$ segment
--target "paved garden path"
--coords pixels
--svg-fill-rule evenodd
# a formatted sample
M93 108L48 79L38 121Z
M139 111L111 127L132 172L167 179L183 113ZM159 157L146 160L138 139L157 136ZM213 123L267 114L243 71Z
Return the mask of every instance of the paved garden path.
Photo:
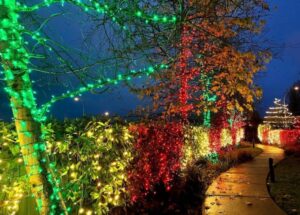
M206 198L203 207L203 214L208 215L217 215L221 214L232 215L283 215L285 214L273 201L269 195L267 188L266 181L268 170L268 158L273 158L275 163L276 163L284 158L284 154L282 149L276 147L263 145L256 145L264 150L263 152L252 161L234 167L223 173L217 178L213 182L209 187L206 193Z

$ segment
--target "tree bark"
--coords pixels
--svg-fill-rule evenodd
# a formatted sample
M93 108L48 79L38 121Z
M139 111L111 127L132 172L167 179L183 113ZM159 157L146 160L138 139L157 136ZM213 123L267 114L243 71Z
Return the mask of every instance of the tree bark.
M47 179L47 173L46 164L41 163L41 153L36 148L37 145L42 142L40 137L41 131L41 123L36 122L32 114L31 108L35 107L36 105L31 87L31 84L29 76L29 70L26 63L22 63L26 59L20 51L23 45L22 40L19 39L21 35L18 31L18 23L16 17L14 0L9 0L7 1L0 1L0 21L3 21L0 27L2 37L0 39L0 62L4 72L6 83L6 90L10 98L10 104L13 112L16 129L18 135L18 139L26 170L32 193L34 195L40 214L48 214L50 208L49 196L51 189L50 183ZM17 66L15 62L21 62L23 67ZM20 43L17 45L11 43L16 41ZM7 26L3 25L4 21L9 24ZM8 57L5 57L5 53L9 52ZM11 28L13 24L17 28ZM25 67L24 70L20 68ZM4 31L5 36L3 36Z
M35 198L40 214L48 214L49 208L49 194L47 186L48 183L46 177L42 174L46 172L46 167L41 165L40 164L39 156L34 148L35 143L39 142L40 138L40 127L34 120L31 114L29 109L19 104L20 103L11 97L11 104L13 104L17 110L15 114L14 114L16 129L23 159L25 164L26 172L28 176L28 180L31 186L31 191ZM42 172L41 174L40 169Z

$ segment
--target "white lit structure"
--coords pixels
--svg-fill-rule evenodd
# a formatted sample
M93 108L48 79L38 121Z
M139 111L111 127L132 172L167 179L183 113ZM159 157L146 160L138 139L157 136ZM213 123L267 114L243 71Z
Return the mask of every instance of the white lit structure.
M275 98L274 105L274 107L270 107L266 112L266 116L264 118L264 124L268 124L273 128L290 128L293 124L295 120L295 117L291 115L293 114L288 110L288 105L284 104L282 104L280 99Z

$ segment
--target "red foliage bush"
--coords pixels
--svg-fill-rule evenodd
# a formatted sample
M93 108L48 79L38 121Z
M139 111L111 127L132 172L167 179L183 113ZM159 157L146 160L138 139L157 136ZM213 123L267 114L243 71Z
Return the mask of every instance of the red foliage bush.
M220 152L221 148L221 128L211 128L209 131L209 137L210 149L216 152Z
M280 133L280 141L284 146L289 145L294 145L298 143L299 143L300 135L300 129L293 129L291 130L282 130Z
M236 145L237 143L236 139L237 137L237 129L234 125L231 129L232 144L232 145Z
M166 191L170 189L174 174L180 167L180 158L182 153L182 149L184 137L183 130L183 124L174 122L168 123L151 122L146 124L139 124L132 127L131 130L137 133L137 140L134 146L134 149L136 153L132 166L128 174L128 188L132 202L143 199L149 192L154 191L156 185L162 183L165 187Z
M264 130L262 134L262 143L265 144L270 144L268 142L269 130Z

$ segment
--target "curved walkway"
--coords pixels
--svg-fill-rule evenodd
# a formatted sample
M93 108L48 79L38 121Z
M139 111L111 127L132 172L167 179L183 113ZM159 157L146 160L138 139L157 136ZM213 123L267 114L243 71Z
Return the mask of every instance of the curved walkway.
M266 180L268 172L268 158L273 158L275 164L284 158L284 153L282 149L276 147L258 144L257 147L263 148L263 152L252 161L234 167L223 173L217 178L213 182L209 187L206 193L206 196L202 211L206 215L216 215L220 214L233 215L286 215L273 201L269 195L266 184Z

